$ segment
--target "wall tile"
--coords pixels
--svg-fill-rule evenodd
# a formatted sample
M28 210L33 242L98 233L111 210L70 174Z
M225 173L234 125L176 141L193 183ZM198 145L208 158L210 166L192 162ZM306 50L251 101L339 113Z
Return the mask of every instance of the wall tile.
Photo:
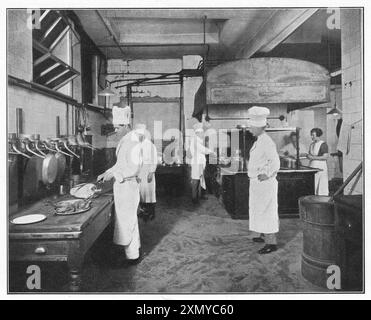
M361 46L359 45L350 50L350 64L352 65L356 65L361 63Z
M350 150L349 154L348 155L349 159L354 160L358 160L363 158L362 144L357 144L351 143ZM353 136L353 131L352 134Z

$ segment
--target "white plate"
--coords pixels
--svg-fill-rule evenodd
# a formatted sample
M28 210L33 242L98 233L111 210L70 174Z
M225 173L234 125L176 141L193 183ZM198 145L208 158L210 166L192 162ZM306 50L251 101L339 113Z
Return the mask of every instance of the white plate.
M40 222L46 219L46 216L43 214L29 214L31 215L26 215L17 217L11 220L10 222L14 224L22 224L20 225L26 224L30 224Z

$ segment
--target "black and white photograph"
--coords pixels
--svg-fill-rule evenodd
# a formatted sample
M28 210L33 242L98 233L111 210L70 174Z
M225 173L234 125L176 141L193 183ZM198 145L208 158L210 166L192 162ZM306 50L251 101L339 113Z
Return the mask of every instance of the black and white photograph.
M365 294L365 249L365 204L364 31L364 6L334 6L283 6L277 1L270 6L250 6L249 2L220 7L210 2L199 3L197 7L166 4L146 7L114 4L86 7L76 1L74 6L60 7L55 2L38 9L31 1L28 8L9 3L3 10L6 17L5 90L4 176L6 192L3 220L7 291L8 296L41 295L131 294L140 299L141 295L232 295L273 294L318 295Z

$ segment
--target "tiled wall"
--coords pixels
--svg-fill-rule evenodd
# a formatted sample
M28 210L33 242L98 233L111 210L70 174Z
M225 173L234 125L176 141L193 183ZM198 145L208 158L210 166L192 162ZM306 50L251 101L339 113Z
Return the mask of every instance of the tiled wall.
M363 95L362 90L363 82L362 71L363 73L362 56L363 48L362 37L363 13L361 9L341 9L341 24L342 56L342 95L343 123L347 124L351 124L363 118ZM351 145L349 154L344 155L344 161L343 165L344 179L348 177L354 169L362 160L362 122L358 122L354 127L351 134ZM363 193L362 185L364 185L361 178L355 188L354 193ZM352 182L344 192L348 193L352 185Z
M32 81L32 32L27 25L28 14L25 9L14 10L8 10L7 22L8 20L7 47L7 63L8 73L14 76L28 81Z
M37 133L41 134L41 138L55 137L56 133L56 117L60 116L60 133L63 135L67 133L66 122L66 103L39 94L26 89L21 88L14 86L8 86L8 132L12 133L16 133L16 108L22 108L23 112L23 133L30 134ZM69 133L71 133L71 121L69 121Z

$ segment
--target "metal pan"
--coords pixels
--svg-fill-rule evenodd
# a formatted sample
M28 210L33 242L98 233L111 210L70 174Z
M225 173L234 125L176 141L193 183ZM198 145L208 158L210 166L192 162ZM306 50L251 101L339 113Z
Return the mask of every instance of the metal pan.
M51 184L56 180L58 172L58 161L56 157L51 153L48 153L44 159L42 165L42 180L44 184Z
M52 184L55 180L57 176L58 171L58 163L53 153L49 153L45 155L39 154L33 150L32 149L32 148L29 144L29 140L25 139L24 141L27 150L39 158L38 163L39 163L38 168L39 174L38 172L37 176L40 177L40 171L41 173L41 180L44 184L48 185Z
M57 160L58 164L57 173L57 178L61 180L65 172L66 166L66 159L65 155L59 152L58 151L55 155L55 157Z

